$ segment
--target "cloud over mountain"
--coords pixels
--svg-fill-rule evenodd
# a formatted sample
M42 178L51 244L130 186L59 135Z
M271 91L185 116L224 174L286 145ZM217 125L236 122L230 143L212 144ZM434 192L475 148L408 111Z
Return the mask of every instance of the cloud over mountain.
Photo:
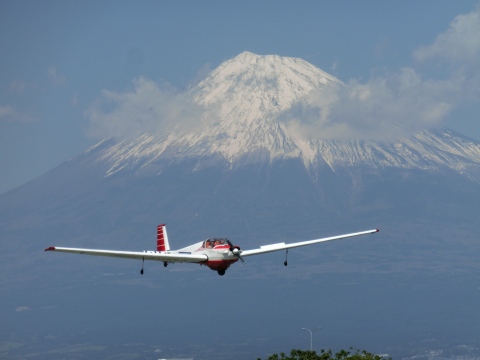
M439 34L431 45L418 48L414 53L415 59L420 62L432 59L441 59L450 61L456 63L469 63L478 65L478 57L480 53L480 5L471 12L467 14L458 15L451 23L449 28L446 32Z
M443 70L445 75L443 79L424 78L417 69L410 67L402 68L397 72L375 77L363 83L354 79L344 84L315 90L284 115L284 121L299 134L304 137L326 139L353 138L382 140L391 140L410 135L420 130L435 127L443 124L450 111L464 101L478 100L480 93L480 64L478 60L480 51L480 7L467 14L457 16L452 22L448 30L437 36L433 44L419 48L412 54L419 63L430 65L435 62L446 62L453 66Z
M175 130L180 131L193 130L201 124L205 111L203 107L195 102L189 93L177 93L167 86L162 87L155 82L144 77L138 77L133 80L133 87L130 91L118 92L103 89L102 95L96 102L91 105L86 114L90 121L89 135L93 137L117 137L134 136L143 133L163 133Z
M313 91L300 102L284 115L284 121L300 135L308 138L331 139L352 138L382 140L393 140L410 135L422 129L438 126L455 104L454 100L458 97L459 85L448 81L424 80L413 68L405 68L394 74L383 77L376 77L363 84L354 79L345 84Z
M458 15L451 23L449 29L445 32L437 36L435 40L431 45L421 47L414 52L414 57L420 64L433 64L437 67L449 70L449 77L448 81L458 83L461 87L459 93L461 101L469 101L478 102L480 99L480 63L479 59L480 55L480 4L476 9L467 14Z

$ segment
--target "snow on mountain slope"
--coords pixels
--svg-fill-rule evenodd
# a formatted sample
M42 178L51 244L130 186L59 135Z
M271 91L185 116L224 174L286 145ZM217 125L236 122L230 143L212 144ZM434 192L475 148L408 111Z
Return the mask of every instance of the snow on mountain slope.
M124 138L105 148L101 159L110 162L109 175L126 168L134 170L143 169L160 158L178 162L186 158L214 158L227 163L231 167L239 166L244 162L263 162L281 158L301 158L307 168L323 163L328 164L334 171L337 166L358 166L433 169L447 167L462 173L480 164L480 143L445 129L437 129L418 133L411 137L392 143L386 143L364 140L307 140L297 137L277 119L280 114L294 105L313 90L330 86L342 86L340 81L302 59L283 57L275 55L261 56L245 52L223 63L202 81L189 90L195 100L207 110L200 130L161 134L144 134L135 138Z
M393 143L384 143L362 140L351 140L311 141L303 145L304 148L308 146L309 160L313 162L313 158L320 158L324 161L333 169L340 165L346 166L365 165L376 168L391 167L402 168L437 169L443 166L462 172L471 166L480 164L480 143L464 137L446 128L438 128L431 130L427 130L417 133L411 137L399 140Z
M220 120L210 130L207 142L211 153L220 152L226 159L231 161L247 152L251 152L261 149L266 150L272 158L284 156L299 156L299 150L285 130L274 118L281 112L289 108L311 91L320 87L340 83L337 79L301 59L282 57L274 55L266 56L260 56L245 52L232 59L223 63L193 89L190 89L198 103L214 110Z

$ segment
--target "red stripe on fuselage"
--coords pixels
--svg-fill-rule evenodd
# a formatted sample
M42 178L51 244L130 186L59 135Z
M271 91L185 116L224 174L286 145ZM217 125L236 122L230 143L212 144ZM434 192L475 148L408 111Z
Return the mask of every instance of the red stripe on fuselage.
M238 257L230 260L209 260L201 263L201 265L204 265L215 271L228 269L230 265L238 261Z

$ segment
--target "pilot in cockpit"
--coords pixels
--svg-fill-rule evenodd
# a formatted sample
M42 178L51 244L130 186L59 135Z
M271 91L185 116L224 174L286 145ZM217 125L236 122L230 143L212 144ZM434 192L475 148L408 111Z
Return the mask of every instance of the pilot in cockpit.
M214 238L216 239L211 239L205 240L204 244L204 248L208 249L212 249L216 247L217 245L221 245L225 244L225 240L220 238Z

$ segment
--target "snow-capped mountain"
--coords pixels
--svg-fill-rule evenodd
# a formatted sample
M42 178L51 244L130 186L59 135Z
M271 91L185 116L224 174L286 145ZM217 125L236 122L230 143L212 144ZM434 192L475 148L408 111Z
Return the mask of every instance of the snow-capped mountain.
M230 168L253 162L270 162L276 159L289 158L300 158L308 170L325 164L334 170L340 166L367 166L375 168L391 167L409 169L434 169L446 167L476 178L480 161L480 143L443 128L423 131L395 142L382 142L356 139L338 140L307 139L299 137L279 120L279 116L303 99L312 91L331 86L343 86L339 80L301 59L273 55L261 56L245 52L223 63L189 91L195 101L206 109L200 126L191 131L164 133L144 133L137 137L105 142L99 144L89 151L103 149L102 160L107 160L110 165L106 175L115 173L123 169L145 169L160 158L181 161L186 158L198 159L197 166L203 166L213 160L223 162Z
M232 59L223 63L202 81L189 90L195 101L206 109L201 128L190 132L163 134L144 134L137 138L129 138L123 139L108 150L105 158L112 161L113 165L109 173L115 172L124 167L134 164L144 165L161 156L174 158L215 156L231 164L248 154L256 154L251 157L264 160L282 157L301 157L301 150L283 126L275 119L279 114L288 109L311 91L322 87L341 83L337 79L301 59L273 56L261 56L245 52Z

